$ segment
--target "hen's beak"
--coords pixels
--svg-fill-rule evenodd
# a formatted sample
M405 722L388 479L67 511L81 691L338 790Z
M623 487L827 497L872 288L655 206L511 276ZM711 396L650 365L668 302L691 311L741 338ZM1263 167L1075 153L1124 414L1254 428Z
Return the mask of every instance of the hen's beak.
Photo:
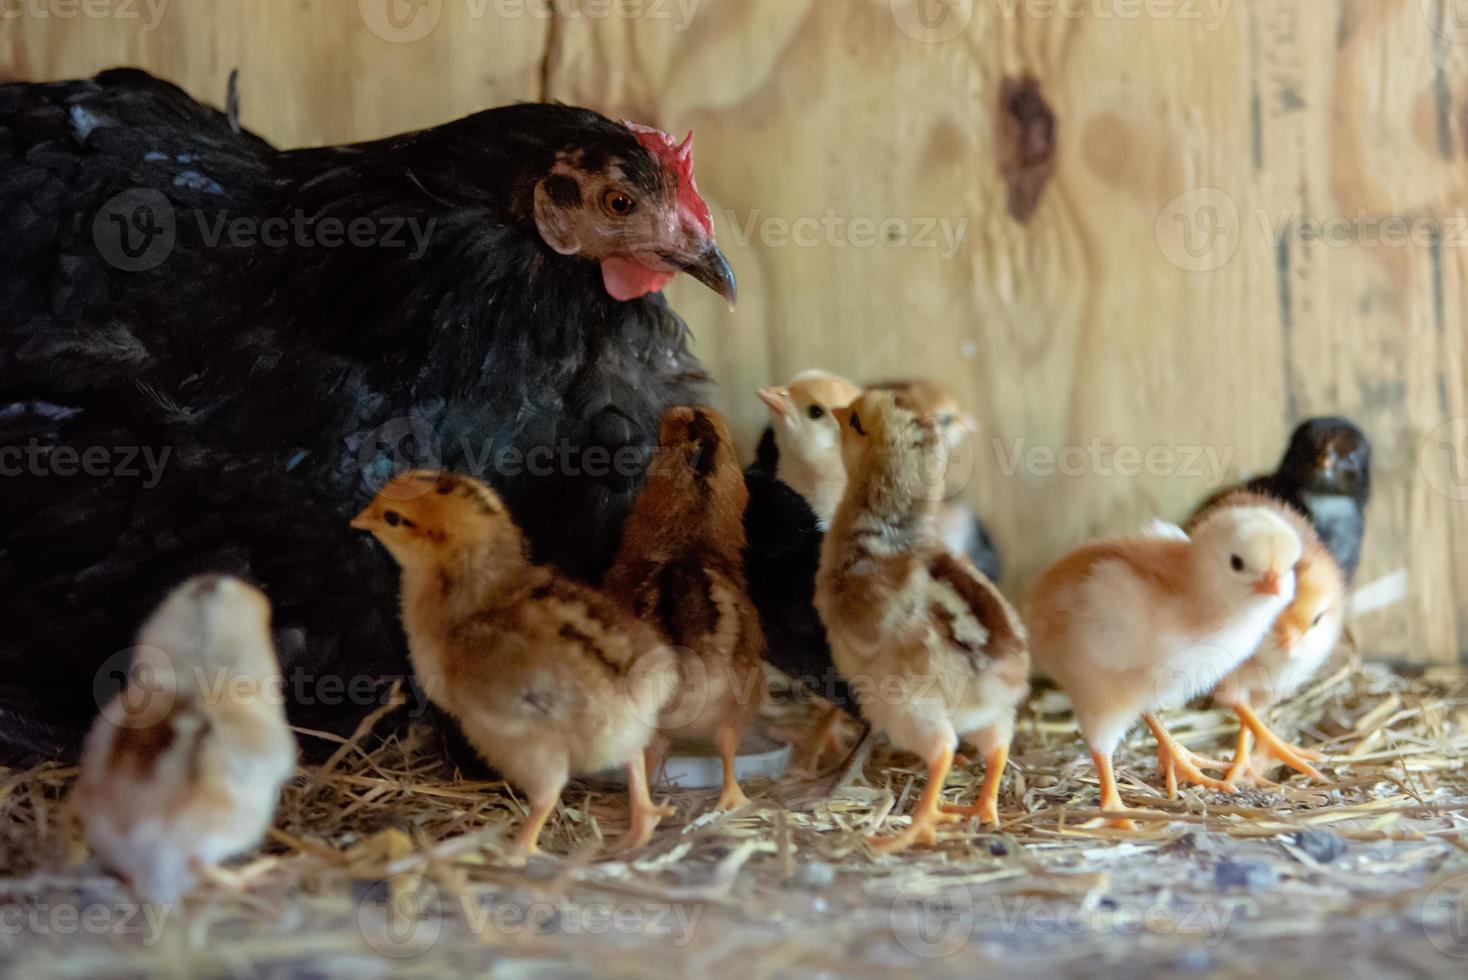
M350 521L350 527L358 530L369 531L373 528L373 523L371 518L370 507L360 513Z
M727 300L732 311L737 301L737 282L732 269L725 255L712 240L708 240L697 257L681 265L681 269Z
M1268 596L1282 596L1281 582L1279 573L1272 569L1267 571L1255 582L1253 591L1257 594Z
M758 392L759 398L768 408L773 416L783 418L792 416L794 407L785 391L778 388L761 388Z

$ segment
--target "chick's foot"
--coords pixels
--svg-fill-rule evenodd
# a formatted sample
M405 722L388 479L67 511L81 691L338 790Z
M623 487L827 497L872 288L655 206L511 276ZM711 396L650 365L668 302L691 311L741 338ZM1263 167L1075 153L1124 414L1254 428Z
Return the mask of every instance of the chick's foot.
M1238 790L1225 779L1216 779L1203 772L1204 768L1226 770L1230 768L1230 763L1198 755L1179 743L1154 715L1144 715L1143 719L1156 737L1158 746L1158 766L1166 781L1167 797L1176 800L1179 777L1186 781L1222 792L1234 793Z
M942 807L943 812L971 817L976 816L986 825L995 827L999 825L997 804L1003 772L1008 760L1009 749L1007 745L992 749L985 756L985 777L975 804L968 807L945 803Z
M1252 733L1258 740L1261 748L1266 755L1315 780L1326 782L1326 777L1311 765L1309 761L1324 761L1325 757L1317 752L1292 746L1285 742L1265 724L1249 706L1241 704L1235 706L1235 711L1241 719L1240 746L1244 745L1246 733ZM1228 778L1232 779L1233 770L1244 763L1244 771L1253 770L1253 765L1246 750L1242 755L1237 751Z
M626 764L630 818L628 831L618 842L613 852L621 856L640 849L648 844L661 819L675 815L677 809L670 805L659 806L653 803L649 791L645 759L635 759Z
M904 850L916 844L934 845L937 840L936 833L938 826L960 822L963 818L958 814L944 812L941 806L942 789L953 763L953 752L951 748L946 748L929 763L928 781L923 793L912 814L910 826L899 835L869 837L868 843L874 850L884 853L893 853Z

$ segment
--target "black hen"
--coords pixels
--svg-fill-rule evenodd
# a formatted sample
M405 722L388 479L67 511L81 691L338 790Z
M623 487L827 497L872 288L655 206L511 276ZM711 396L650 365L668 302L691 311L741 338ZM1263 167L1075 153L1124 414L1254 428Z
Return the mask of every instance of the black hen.
M0 736L45 752L63 746L97 708L93 687L116 688L109 664L153 604L182 577L208 570L247 576L268 588L295 721L338 726L370 705L382 677L405 670L392 562L346 523L396 469L437 466L481 474L501 491L542 559L589 579L606 569L666 407L704 400L706 373L686 349L687 328L656 291L683 269L734 301L734 282L692 178L690 145L574 107L528 104L490 110L430 130L348 147L280 152L175 87L136 70L115 70L89 81L0 85L0 453L0 605L5 621L0 718L25 717Z

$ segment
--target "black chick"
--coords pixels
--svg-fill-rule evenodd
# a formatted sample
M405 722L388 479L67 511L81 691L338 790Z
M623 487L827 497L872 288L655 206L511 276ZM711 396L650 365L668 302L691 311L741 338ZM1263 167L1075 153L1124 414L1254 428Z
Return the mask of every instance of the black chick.
M1320 417L1307 420L1298 426L1275 473L1251 479L1242 487L1283 500L1309 519L1323 542L1339 564L1349 585L1354 579L1359 564L1365 525L1365 509L1370 497L1371 445L1366 435L1350 420L1340 417ZM1231 487L1211 497L1200 510L1239 488Z
M376 701L362 684L406 671L405 643L395 617L398 575L389 559L345 524L395 472L424 466L474 473L496 486L527 535L536 560L593 580L609 565L666 407L704 401L708 377L687 348L688 330L658 291L681 269L733 301L735 283L693 179L690 144L574 106L525 104L489 110L430 129L353 146L280 151L164 81L124 68L84 81L0 84L0 450L18 471L0 480L0 616L11 626L0 641L0 716L27 719L0 739L38 748L82 731L96 709L91 679L169 589L187 575L221 571L261 583L275 606L275 636L295 723L348 730Z

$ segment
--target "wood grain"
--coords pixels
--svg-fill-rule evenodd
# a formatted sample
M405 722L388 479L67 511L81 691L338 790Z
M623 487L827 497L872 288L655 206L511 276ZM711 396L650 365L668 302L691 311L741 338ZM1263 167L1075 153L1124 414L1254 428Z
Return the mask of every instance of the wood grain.
M286 146L362 139L430 124L511 99L554 97L697 135L697 172L742 285L736 314L696 284L676 282L670 294L697 332L699 351L722 383L717 401L751 442L764 420L753 388L815 365L863 378L926 374L952 387L981 421L968 488L1009 557L1007 591L1018 595L1038 569L1085 536L1131 529L1157 513L1178 518L1217 483L1272 465L1294 423L1310 414L1343 413L1361 422L1377 446L1377 485L1361 582L1406 569L1410 599L1355 624L1364 649L1387 658L1449 662L1468 650L1468 499L1468 412L1463 304L1468 242L1468 31L1439 0L1154 0L945 0L642 0L637 18L585 3L562 3L548 20L530 0L428 0L438 23L418 41L384 41L354 3L171 0L154 31L122 20L28 19L7 23L0 72L25 79L80 76L119 62L143 65L218 103L230 67L241 67L245 123ZM999 95L1005 79L1034 75L1057 118L1057 166L1027 222L1007 208ZM1335 221L1329 242L1281 232L1304 217ZM909 34L920 7L949 16L924 41ZM1383 242L1396 226L1417 241Z

